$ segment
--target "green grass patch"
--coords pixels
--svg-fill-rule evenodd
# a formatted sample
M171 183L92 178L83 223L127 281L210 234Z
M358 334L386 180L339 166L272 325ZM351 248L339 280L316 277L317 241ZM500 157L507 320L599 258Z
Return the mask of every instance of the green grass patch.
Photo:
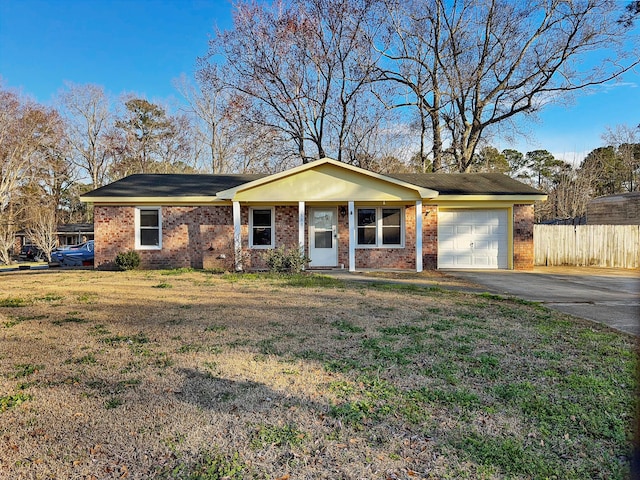
M377 330L387 336L413 335L417 335L421 334L425 332L426 328L413 325L398 325L400 326L386 327L381 327Z
M168 289L173 288L173 285L169 283L165 282L163 282L156 285L153 285L152 288L164 289Z
M93 303L100 297L96 294L92 293L82 293L77 296L77 298L78 302L85 303Z
M192 268L186 267L182 267L180 268L170 269L166 270L162 270L161 269L160 274L166 276L177 276L192 272L195 270Z
M14 395L9 395L0 397L0 413L5 412L10 409L20 405L25 402L31 399L31 395L26 394L22 393L18 393Z
M465 388L455 388L449 389L424 387L419 389L407 392L404 397L415 401L419 401L434 405L455 409L456 408L476 409L481 406L481 402L479 396Z
M8 377L14 379L23 378L29 376L38 372L39 371L44 369L44 365L24 364L18 364L14 365L13 372Z
M58 301L63 299L64 297L63 295L51 293L49 293L41 297L37 297L36 299L41 301L50 302Z
M91 365L93 365L97 363L97 359L93 353L89 353L89 354L79 357L70 359L65 362L67 364Z
M156 478L168 480L170 479L183 480L241 480L248 478L249 468L241 459L237 452L231 455L226 455L217 451L201 451L193 458L181 459L174 465L169 468L166 467L156 474Z
M64 324L72 323L77 324L86 323L87 321L86 319L79 317L75 315L71 315L64 318L52 321L52 325L60 326Z
M111 397L104 402L105 409L114 409L124 404L123 400L118 397Z
M306 434L293 425L278 426L261 424L256 426L250 442L250 447L254 449L262 449L270 446L277 447L298 447L303 444Z
M0 299L0 307L23 307L27 305L27 301L25 299L18 297L11 297L13 298L8 298Z
M336 320L331 323L331 326L337 329L342 332L347 333L360 333L365 331L364 328L358 326L349 321L345 320Z

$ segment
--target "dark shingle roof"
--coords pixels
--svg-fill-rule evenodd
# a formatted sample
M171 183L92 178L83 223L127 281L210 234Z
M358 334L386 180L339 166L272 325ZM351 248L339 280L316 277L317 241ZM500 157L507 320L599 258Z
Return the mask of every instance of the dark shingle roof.
M215 196L218 192L269 176L266 174L220 174L216 175L206 174L134 174L83 195L89 202L91 198L108 197L118 198L133 197L176 197ZM385 175L411 184L437 191L442 195L538 195L543 193L503 174L495 173L461 174L426 174L414 173L402 174L398 173Z
M437 173L395 173L386 175L402 181L438 191L440 195L517 195L521 194L530 195L539 195L544 193L524 184L501 173L457 173L453 174Z
M218 192L268 176L264 174L231 174L227 175L195 174L134 174L108 185L99 188L84 195L87 199L94 197L176 197L199 196L214 196Z

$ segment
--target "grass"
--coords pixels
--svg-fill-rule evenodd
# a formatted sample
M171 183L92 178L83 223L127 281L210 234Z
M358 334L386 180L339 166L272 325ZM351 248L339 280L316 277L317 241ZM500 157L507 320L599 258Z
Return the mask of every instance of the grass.
M319 275L224 274L181 269L151 272L62 271L0 276L0 335L0 436L5 444L0 469L7 478L157 478L166 479L403 478L538 479L628 478L633 414L637 405L634 338L512 297L447 291L443 274L433 276L438 288L396 284L352 284ZM172 288L153 288L165 283L170 275Z

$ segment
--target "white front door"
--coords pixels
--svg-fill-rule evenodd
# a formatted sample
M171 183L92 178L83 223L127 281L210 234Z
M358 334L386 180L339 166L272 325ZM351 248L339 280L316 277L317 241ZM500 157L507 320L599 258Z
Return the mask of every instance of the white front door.
M336 208L314 208L310 209L309 224L309 247L310 267L333 267L337 266L337 233L336 212Z
M438 268L458 269L503 269L508 268L508 253L507 210L441 210L438 214Z

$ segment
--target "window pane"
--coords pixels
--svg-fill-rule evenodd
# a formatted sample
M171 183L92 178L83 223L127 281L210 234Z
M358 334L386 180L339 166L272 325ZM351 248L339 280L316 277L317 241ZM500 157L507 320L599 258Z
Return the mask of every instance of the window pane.
M140 244L144 246L159 246L159 230L154 228L149 229L140 229Z
M317 229L332 229L333 221L333 211L314 211L313 219L314 227Z
M364 227L358 227L358 238L357 243L360 245L376 245L376 230L374 226L374 228Z
M362 226L375 225L376 221L376 213L375 209L358 209L358 226Z
M382 209L382 218L384 226L400 226L401 222L400 221L400 209Z
M271 228L253 227L253 245L271 245Z
M253 210L253 226L267 227L271 227L271 209L266 209L264 210Z
M158 210L140 210L140 227L159 227L159 219Z
M332 243L333 233L331 230L327 230L323 231L315 231L315 248L331 248L333 247Z
M390 226L392 227L383 227L383 244L388 245L399 245L401 242L401 231L400 227Z

